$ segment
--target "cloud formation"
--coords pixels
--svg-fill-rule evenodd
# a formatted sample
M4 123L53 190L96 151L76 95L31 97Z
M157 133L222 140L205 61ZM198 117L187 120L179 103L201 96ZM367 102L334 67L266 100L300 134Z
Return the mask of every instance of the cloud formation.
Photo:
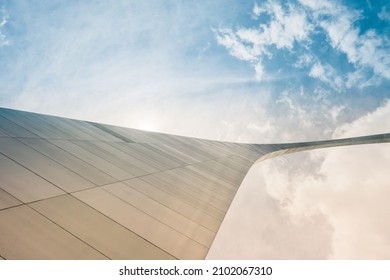
M253 65L256 72L256 78L262 81L264 74L264 68L262 61L264 57L272 58L272 47L279 49L285 49L291 51L296 43L302 43L308 40L308 35L313 27L307 20L306 15L302 10L295 6L289 6L286 10L279 2L269 1L263 6L254 5L253 14L256 19L263 14L267 14L271 19L268 24L260 24L259 29L249 28L240 28L236 31L224 28L217 30L216 35L218 43L224 46L229 50L230 54L244 61L248 61Z
M381 20L386 21L390 21L390 6L389 4L384 6L380 9L382 10L378 13L378 16Z
M47 3L36 5L29 2L7 2L5 6L8 22L3 27L11 46L0 48L0 58L3 70L0 74L0 106L124 126L219 140L263 143L312 140L330 137L335 127L377 106L382 102L382 98L366 92L362 100L350 98L355 92L334 98L334 92L342 89L345 79L339 77L339 68L335 67L334 60L324 61L311 51L318 40L314 36L319 28L314 23L311 8L295 2L288 4L271 1L253 7L252 3L232 0L222 6L219 1L197 2L174 1L118 2L114 3L98 2ZM368 74L363 68L356 72L350 72L350 85L364 86L377 83L384 78L364 80ZM222 22L248 22L248 13L251 9L257 25L235 29L223 27ZM231 57L217 41L226 45L240 60ZM318 80L321 84L307 84L305 79ZM287 63L279 63L280 56L286 57ZM255 70L260 83L253 76L252 65ZM270 67L276 74L270 76Z
M383 99L388 97L389 49L388 33L364 27L361 11L353 10L333 1L266 1L262 4L253 6L251 2L230 0L221 5L220 1L151 1L82 2L39 2L7 1L0 17L0 59L2 66L0 73L0 106L143 129L151 129L168 133L228 141L263 143L315 140L331 137L336 129L340 136L355 130L350 121L383 103ZM264 252L270 253L286 236L280 233L274 241L271 237L276 230L289 232L291 237L285 248L275 252L273 257L288 256L290 252L300 252L294 256L309 258L328 256L332 250L331 241L332 225L322 211L307 217L298 213L293 217L279 203L292 205L296 187L284 188L261 189L258 194L267 207L261 209L265 223L259 225L269 238L260 242L264 247L271 243ZM378 20L386 26L388 8L384 7L375 12ZM306 156L307 168L321 167L322 161ZM292 171L284 176L281 169L279 179L287 180L296 173ZM268 176L262 180L283 187L283 182L271 182ZM316 236L322 236L323 244L317 244ZM312 250L302 247L309 240ZM355 135L359 133L363 120L356 128ZM384 122L375 127L389 128ZM229 27L225 23L235 23L238 27ZM301 231L309 233L303 239ZM367 127L375 126L369 121ZM338 91L347 91L342 96Z
M322 215L292 219L281 206L280 201L269 194L263 183L271 183L267 181L276 173L276 169L270 169L271 173L265 177L264 175L267 170L262 169L258 164L250 169L232 203L227 213L208 254L207 259L324 259L329 255L331 247L331 235L332 229ZM288 181L287 174L282 173L272 177L274 183L281 187Z
M387 171L390 164L390 144L365 145L367 146L333 148L328 150L318 151L314 153L313 157L323 159L318 171L318 178L307 178L303 180L293 180L294 195L291 203L287 208L296 215L305 215L316 212L323 213L326 217L333 229L332 240L332 253L328 258L343 259L390 259L390 223L386 216L390 210L387 199L390 194L390 179ZM352 123L340 127L335 133L336 137L348 137L387 132L390 125L390 102L387 102L384 106Z
M307 75L318 79L338 91L342 91L348 88L357 87L361 88L372 85L378 84L378 79L390 79L390 60L388 53L390 46L390 37L384 34L380 34L373 28L365 30L361 26L359 22L363 17L359 11L348 8L337 2L328 0L319 2L306 0L284 2L276 1L267 1L262 5L255 4L252 13L252 17L259 22L257 27L220 28L216 33L217 42L226 47L230 54L238 59L250 62L254 69L259 80L266 79L269 63L263 62L267 59L276 63L290 64L289 60L284 60L286 55L303 53L301 57L292 64L300 69L307 65ZM338 56L338 63L343 60L342 55L346 56L346 69L335 70L338 65L332 65L328 60L329 56L327 48L333 49L333 55ZM382 20L386 20L387 10L385 6L378 15ZM278 54L274 49L283 51ZM276 74L272 72L267 76ZM316 44L319 40L322 44Z
M330 85L332 88L338 91L342 88L343 83L342 80L337 74L334 68L328 64L324 65L323 65L319 62L318 62L313 65L312 66L308 75L314 78L317 78L323 82Z
M370 144L357 146L331 148L309 152L302 152L264 161L253 166L233 202L210 251L209 258L246 259L390 259L390 222L387 216L390 210L388 201L390 181L387 170L390 165L390 144ZM341 126L333 135L337 138L388 132L390 125L390 102L387 103L373 112L347 125Z
M301 4L308 8L314 21L325 31L330 41L331 46L347 56L349 62L355 66L355 69L364 68L372 69L375 74L384 78L390 79L390 59L386 51L390 46L389 38L380 36L375 30L371 29L362 32L361 27L356 27L356 23L360 17L359 12L350 10L343 6L329 1L322 1L322 4L316 4L312 1L306 0L300 0Z
M183 96L203 95L208 87L214 87L224 81L234 82L239 76L221 70L218 59L211 57L209 53L213 51L209 41L214 38L209 26L219 20L217 13L214 18L202 13L205 7L194 3L187 3L148 1L149 2L85 3L75 2L63 4L46 3L39 5L17 2L7 5L13 30L9 35L13 42L12 47L0 50L0 58L3 70L0 74L0 102L2 106L70 117L137 127L145 121L146 115L164 114L160 108L175 96L179 99ZM0 27L0 33L8 19L4 17ZM197 54L201 45L203 49L201 58ZM213 10L213 4L207 4L208 10Z
M2 9L0 11L0 17L1 15L0 22L0 47L4 46L9 45L10 42L9 41L5 34L3 32L4 26L7 24L8 20L8 16L5 11L6 10Z

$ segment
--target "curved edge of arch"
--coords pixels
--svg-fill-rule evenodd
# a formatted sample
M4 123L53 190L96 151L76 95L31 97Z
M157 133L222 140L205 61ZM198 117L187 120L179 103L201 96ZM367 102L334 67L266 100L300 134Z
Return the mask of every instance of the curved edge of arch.
M250 171L256 164L266 160L275 158L281 156L294 153L319 149L329 148L336 147L351 146L373 144L381 144L390 143L390 132L385 134L381 134L364 136L329 140L317 141L305 142L293 143L281 144L277 144L279 149L267 153L262 156L251 165L243 179L238 189L239 191L245 183L245 180L250 172ZM219 232L229 212L227 212L221 224L221 225L214 238L214 242L218 237ZM205 258L207 260L209 258L210 249ZM211 243L210 250L214 246ZM235 197L234 197L231 204L234 202Z
M390 132L385 134L380 134L339 139L328 140L305 142L293 143L283 144L279 144L279 149L275 151L267 153L259 158L254 164L272 158L282 155L294 153L304 151L334 147L350 146L357 145L375 144L386 143L390 143Z

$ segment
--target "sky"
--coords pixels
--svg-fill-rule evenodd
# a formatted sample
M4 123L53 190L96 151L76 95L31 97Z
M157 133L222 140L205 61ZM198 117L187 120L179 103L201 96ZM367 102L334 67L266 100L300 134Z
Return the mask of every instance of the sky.
M256 143L268 143L306 141L389 132L390 67L390 4L386 0L364 1L338 0L244 1L234 0L192 1L46 1L0 0L0 107L4 107L148 130L217 140ZM309 163L304 165L307 178L298 180L285 176L287 181L274 182L287 197L286 182L295 182L293 194L302 192L303 200L292 200L290 209L306 209L309 194L304 191L309 179L320 171L321 178L330 179L333 173L326 168L328 156L304 153L301 160ZM282 176L276 158L275 163L250 171L257 176L267 168L270 179L255 180L262 190L268 189L267 180ZM333 235L337 219L325 218L333 210L325 206L318 211L319 223ZM320 256L334 257L328 249L320 248ZM283 204L281 197L273 197L275 205ZM336 171L340 164L333 158ZM373 168L384 162L372 163Z
M350 122L381 107L390 96L390 59L388 55L390 43L390 5L385 1L311 1L307 0L289 1L117 1L16 1L0 0L0 106L5 107L190 136L230 141L251 142L299 141L331 138L337 126Z

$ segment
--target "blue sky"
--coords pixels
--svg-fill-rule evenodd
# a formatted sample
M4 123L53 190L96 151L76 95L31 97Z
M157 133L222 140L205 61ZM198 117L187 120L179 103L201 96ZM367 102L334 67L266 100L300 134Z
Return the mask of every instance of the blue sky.
M390 4L384 0L334 0L248 1L230 0L198 1L60 1L0 0L0 106L42 113L190 136L221 140L261 143L304 141L390 132ZM249 230L236 231L237 223L226 233L234 233L230 243L222 242L223 248L239 244L237 235L254 249L253 244L267 244L271 253L283 258L389 258L390 247L388 214L389 180L386 170L390 164L389 149L386 144L354 150L332 149L312 154L297 153L295 160L281 157L265 165L255 165L246 180L252 184L241 186L238 196L242 202L236 214ZM270 229L283 235L273 243L263 237L270 237ZM266 213L263 220L270 219L270 223L258 223L259 217L250 213ZM256 250L255 258L274 258ZM258 203L258 194L272 204ZM305 250L290 250L287 243ZM249 206L248 215L244 214L245 205ZM234 259L238 256L233 247Z
M252 142L297 141L332 137L337 128L386 105L390 94L390 7L387 1L299 1L41 1L0 1L0 106L133 127L221 140Z

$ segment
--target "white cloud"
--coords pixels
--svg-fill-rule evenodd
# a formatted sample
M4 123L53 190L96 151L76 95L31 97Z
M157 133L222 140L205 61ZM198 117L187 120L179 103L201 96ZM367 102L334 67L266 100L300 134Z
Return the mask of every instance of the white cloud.
M386 5L384 6L383 6L381 10L378 14L378 16L381 20L386 21L390 21L390 5Z
M312 65L314 58L311 54L306 53L304 54L299 56L297 61L295 62L293 66L297 68L303 68Z
M333 3L326 1L322 4L318 4L313 1L301 0L300 2L305 6L311 10L315 24L322 27L327 35L333 48L343 53L347 56L349 62L355 65L355 67L366 67L373 70L375 74L390 80L390 59L386 50L390 48L389 38L378 35L375 30L368 30L363 33L360 28L354 23L360 19L360 14L356 11L348 9L340 4Z
M258 80L262 80L264 76L265 72L264 74L264 68L261 62L262 61L260 61L256 63L254 67L255 69L256 75L256 79Z
M327 0L320 1L312 0L299 0L299 2L303 5L308 7L314 10L325 10L330 11L334 10L335 6L331 1Z
M390 221L387 216L390 211L388 200L390 194L388 170L390 163L390 145L386 143L323 149L310 152L302 152L264 161L253 166L238 192L230 208L210 250L208 258L215 259L371 259L390 259ZM390 101L375 111L347 125L341 126L334 137L347 137L385 132L390 131Z
M324 65L322 65L319 61L312 66L308 75L314 78L317 78L323 82L330 85L335 90L339 91L341 90L343 86L343 82L340 76L338 76L334 68L328 64Z
M294 42L302 42L308 39L308 35L312 28L312 25L307 20L304 12L295 6L290 5L288 9L284 9L279 3L272 1L267 1L263 9L263 14L265 12L271 16L271 20L268 25L262 24L259 28L263 30L262 34L266 39L266 44L271 45L275 45L278 49L285 48L292 50Z
M307 93L301 87L299 90L299 99L296 98L297 90L284 91L276 101L278 109L276 113L282 118L277 124L278 132L278 138L275 137L275 141L280 142L304 141L309 139L313 140L318 139L318 140L331 137L335 127L345 116L345 111L340 109L340 105L336 105L329 102L329 91L319 87ZM303 98L306 102L301 102ZM338 121L334 121L336 117Z
M325 71L323 66L319 63L317 63L313 65L310 71L309 75L313 77L319 78L326 81L327 79L325 75Z
M279 201L270 195L264 187L265 177L261 171L258 164L250 169L234 199L217 234L206 259L311 259L326 258L329 254L331 241L330 236L332 229L321 216L292 221L282 208ZM273 183L285 183L286 177L277 176L273 176ZM273 175L276 170L270 170ZM321 238L321 243L316 241Z
M293 66L303 69L309 67L308 75L318 78L339 91L344 88L350 88L355 86L362 88L376 84L380 78L390 79L390 59L388 52L390 45L390 38L371 29L363 32L359 25L361 15L359 11L351 9L335 1L321 1L301 0L295 3L291 2L283 4L279 1L267 1L261 5L255 4L252 11L254 20L259 20L262 15L266 15L270 18L267 23L262 22L257 28L245 28L239 27L235 32L231 29L226 30L222 29L217 32L218 42L227 48L232 55L242 60L249 61L254 68L261 63L261 78L266 75L266 67L262 61L264 57L271 59L273 55L272 46L291 54L295 54L294 46L298 46L304 53L299 55ZM328 64L327 69L335 69L340 65L329 65L325 58L315 54L317 50L311 49L311 43L315 41L319 33L325 34L329 42L322 42L327 44L337 52L346 56L348 62L354 69L348 73L335 71L320 73L320 64L324 65ZM381 19L385 20L388 14L385 6L378 15ZM259 76L257 70L255 75Z
M305 35L298 30L291 31L288 19L296 19L301 22L303 10L293 6L287 7L274 4L270 1L261 7L270 7L267 16L281 28L280 38L270 36L271 24L264 25L264 29L240 28L236 33L229 29L221 29L217 35L241 59L250 62L256 70L257 79L266 82L253 86L253 79L228 68L216 51L212 44L204 60L197 57L199 47L204 47L215 35L209 28L218 24L219 20L214 21L215 25L205 22L198 11L207 12L206 19L214 18L215 10L193 3L190 9L181 2L167 8L161 2L145 3L141 1L113 4L86 4L80 2L56 6L50 12L25 8L21 3L15 5L15 25L27 29L18 42L27 44L13 48L24 51L14 53L8 69L0 74L0 93L10 92L14 95L2 105L19 109L133 127L143 127L146 121L157 130L186 135L233 141L265 142L316 139L327 136L334 127L333 117L329 114L330 106L316 88L301 98L296 96L303 90L293 88L284 101L276 104L273 99L281 94L272 91L265 61L272 57L272 51L278 44L288 51L292 40L306 43ZM270 128L264 131L253 129L247 131L248 123L262 128L267 123ZM199 28L203 28L210 37L204 38L203 33L199 34ZM194 58L182 57L191 51Z
M305 6L310 9L311 16L315 24L323 29L326 33L330 41L331 46L347 56L349 62L354 65L356 69L362 72L363 68L372 69L375 75L390 79L390 59L386 50L390 48L389 38L381 36L374 30L371 29L363 32L356 23L361 17L359 12L348 9L340 4L333 3L329 1L321 2L321 4L317 1L300 0L300 2ZM355 83L358 85L373 85L366 80L371 79L365 75L355 75L353 71L354 79L361 78ZM347 87L352 84L347 82Z
M255 4L252 11L255 18L257 18L265 11L264 8L263 8L256 3Z
M346 107L342 105L338 106L334 106L334 107L330 109L330 114L335 124L336 123L338 122L338 119L341 114L345 109Z
M345 85L347 88L351 88L356 87L360 89L362 89L369 86L379 86L383 80L384 79L380 76L376 75L372 75L368 73L362 68L358 68L353 72L349 72L346 77L345 81Z
M114 3L87 3L77 2L50 7L45 5L28 9L20 2L14 4L11 15L18 32L14 32L17 44L11 48L8 69L0 72L0 101L3 106L24 110L132 127L144 127L146 121L157 130L180 134L220 139L226 136L229 140L245 139L245 128L250 117L260 122L264 120L266 109L262 112L245 112L249 104L236 105L243 103L242 94L252 103L264 109L268 93L262 95L263 100L257 101L255 95L262 90L248 89L246 83L254 81L235 71L225 68L225 63L215 52L213 42L214 34L209 28L218 24L216 9L207 8L218 3L180 2L176 3L132 1ZM239 128L223 131L216 129L222 121L234 121L234 114L241 115L246 113L249 118L235 123ZM204 55L208 59L198 59L199 50ZM217 97L227 101L223 104L218 104ZM8 92L10 96L4 103L3 98ZM253 133L247 137L253 139L257 136ZM254 96L248 99L247 92ZM192 129L191 125L200 129Z
M318 171L322 179L309 178L295 181L296 189L291 209L302 214L310 211L323 213L334 229L332 237L333 241L331 258L342 259L348 258L355 259L388 259L390 255L390 222L387 218L390 208L388 203L390 179L387 171L390 164L390 144L373 144L354 147L344 147L328 149L315 152L316 156L324 159ZM388 133L390 129L390 102L387 103L373 112L347 125L341 126L335 133L335 138L384 133Z
M217 39L218 43L226 47L229 51L231 55L245 61L256 61L256 55L254 55L253 50L244 45L240 38L233 31L229 29L219 29L217 35Z
M291 51L296 43L303 43L309 40L308 36L313 27L306 17L304 11L293 5L289 5L286 9L277 2L271 1L267 1L264 5L260 6L256 4L253 9L254 16L258 17L262 14L268 14L271 18L270 22L266 24L260 24L259 28L238 28L236 32L231 29L221 28L216 31L216 36L218 43L224 46L229 50L230 54L242 60L251 62L256 72L256 77L260 80L264 77L265 73L264 66L262 63L263 58L273 56L269 48L274 47Z
M390 100L387 100L384 105L380 107L373 112L361 117L357 121L349 123L342 125L335 129L334 136L335 138L350 137L360 136L368 134L374 134L389 133L390 129Z
M4 9L1 9L0 11L1 15L0 26L0 47L3 46L9 45L10 43L9 39L7 37L3 32L2 30L7 23L9 18L9 17Z
M247 125L247 129L250 130L254 131L257 133L265 134L269 133L273 133L275 131L276 127L275 127L272 125L271 125L270 121L267 121L264 125L260 125L256 123L250 123Z

